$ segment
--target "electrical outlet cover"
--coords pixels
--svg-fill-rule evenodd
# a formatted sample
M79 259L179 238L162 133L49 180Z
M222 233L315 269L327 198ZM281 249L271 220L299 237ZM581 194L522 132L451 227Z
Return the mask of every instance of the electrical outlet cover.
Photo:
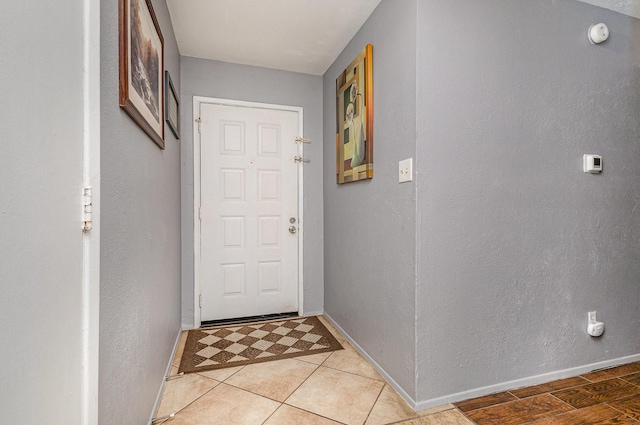
M412 177L413 173L412 165L413 159L409 158L410 159L403 160L399 162L399 181L400 183L412 181Z

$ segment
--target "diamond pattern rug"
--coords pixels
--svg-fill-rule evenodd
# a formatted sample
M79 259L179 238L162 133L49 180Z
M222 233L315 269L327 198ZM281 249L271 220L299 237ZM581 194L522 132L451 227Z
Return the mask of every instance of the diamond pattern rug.
M317 317L307 317L248 324L189 330L179 369L179 372L189 373L281 359L327 352L343 349L341 345Z

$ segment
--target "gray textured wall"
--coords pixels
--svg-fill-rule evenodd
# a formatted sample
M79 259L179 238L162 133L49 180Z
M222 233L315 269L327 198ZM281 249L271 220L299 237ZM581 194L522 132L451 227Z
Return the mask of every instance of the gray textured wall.
M185 328L193 327L194 307L193 281L194 277L193 182L193 96L200 96L304 107L304 136L314 142L304 146L305 154L312 162L304 165L304 307L306 312L322 312L324 295L323 258L322 161L322 78L317 76L187 57L181 57L181 66L182 184L182 252L183 259L182 322Z
M4 103L0 120L0 335L3 343L0 353L0 424L81 424L82 368L82 235L80 217L80 196L82 192L82 154L83 84L82 65L83 15L78 1L63 0L58 2L34 1L2 4L0 12L0 95Z
M415 331L416 195L414 183L398 184L398 161L416 156L416 0L402 2L401 8L397 2L383 1L324 75L324 202L325 224L325 310L412 398L415 394ZM336 185L335 164L336 100L335 79L368 43L373 44L374 116L374 179L341 185Z
M426 400L491 385L640 353L640 138L640 21L571 0L539 0L519 3L507 0L447 1L419 1L418 12L417 82L418 250L417 400ZM596 46L588 44L586 30L596 22L607 22L611 31L609 42ZM607 327L603 338L593 339L586 334L586 313L595 309ZM603 174L589 175L582 172L583 153L603 154Z
M147 423L164 375L180 326L180 144L165 124L166 150L162 150L118 107L118 1L102 1L101 6L101 91L102 146L101 153L102 193L100 342L99 420L101 424L125 425ZM165 0L154 0L153 4L164 38L165 68L169 70L178 91L180 82L179 55Z

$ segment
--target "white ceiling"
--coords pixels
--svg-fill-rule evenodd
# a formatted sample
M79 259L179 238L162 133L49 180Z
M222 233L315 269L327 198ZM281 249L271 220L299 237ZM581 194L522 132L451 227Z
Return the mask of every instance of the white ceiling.
M166 0L181 55L284 70L316 75L323 74L382 0ZM640 0L578 0L591 4L640 18Z
M316 75L323 74L371 14L381 0L168 0L167 2L178 45L181 55L285 70Z

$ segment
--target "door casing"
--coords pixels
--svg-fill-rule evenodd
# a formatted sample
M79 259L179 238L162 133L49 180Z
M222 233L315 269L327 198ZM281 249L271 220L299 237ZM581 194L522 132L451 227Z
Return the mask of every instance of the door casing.
M201 230L199 212L201 201L201 145L198 118L200 117L200 104L216 104L226 106L230 106L279 110L296 112L298 117L298 136L303 138L303 108L299 107L215 98L193 96L193 110L194 182L194 191L193 195L194 201L194 297L194 328L201 327L201 312L200 305L201 283L200 277L201 255ZM298 312L300 316L304 316L304 282L303 263L304 241L303 192L303 165L299 162L297 171L298 185L298 296ZM303 143L299 143L298 148L298 155L303 157Z

